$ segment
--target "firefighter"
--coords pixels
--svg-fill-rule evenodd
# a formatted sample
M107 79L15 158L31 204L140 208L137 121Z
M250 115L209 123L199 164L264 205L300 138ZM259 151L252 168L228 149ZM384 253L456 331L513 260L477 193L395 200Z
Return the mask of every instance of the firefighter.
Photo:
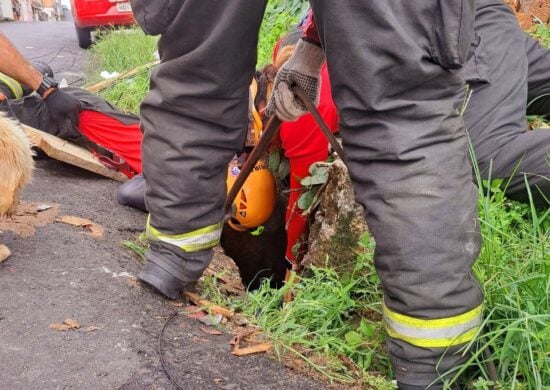
M315 98L318 90L318 74L325 56L340 117L340 128L357 200L365 206L365 215L377 243L375 263L385 291L384 306L389 351L398 385L403 389L442 388L441 379L468 356L462 351L480 330L483 292L470 271L481 245L476 209L477 195L468 158L466 134L460 112L466 82L461 71L473 38L474 0L447 2L438 0L385 2L361 0L311 1L320 38L310 29L279 73L269 110L284 120L293 120L305 112L289 90L289 83L297 83ZM189 288L200 276L212 258L212 248L218 243L224 216L225 167L244 142L248 108L248 88L254 72L258 32L266 4L266 0L217 2L166 0L154 1L132 0L136 19L147 34L159 34L160 65L153 72L150 92L142 104L143 170L146 179L147 235L150 245L146 255L148 262L138 277L169 298L177 298L181 289Z
M32 66L17 50L6 37L3 33L0 32L0 59L0 72L14 79L35 91L44 99L51 117L57 122L63 122L68 119L76 126L78 123L78 114L81 108L80 102L76 99L58 88L58 83L51 77L46 74L43 74ZM0 91L0 101L6 100L7 96ZM7 91L17 94L21 93L21 98L23 91L16 90Z

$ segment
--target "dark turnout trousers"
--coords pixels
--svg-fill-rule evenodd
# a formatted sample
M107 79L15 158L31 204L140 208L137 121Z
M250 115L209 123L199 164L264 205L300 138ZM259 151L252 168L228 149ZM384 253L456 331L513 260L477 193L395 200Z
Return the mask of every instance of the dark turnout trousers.
M535 203L539 206L547 207L550 196L550 129L528 130L525 114L550 115L550 95L543 96L550 93L550 50L544 48L520 29L516 18L508 6L499 0L477 0L475 52L465 68L466 77L472 88L472 94L464 116L464 120L469 130L481 173L483 179L505 179L505 184L510 180L507 189L507 194L510 198L523 201L529 200L525 182L527 177Z
M467 151L466 133L460 113L465 83L459 69L465 61L473 33L473 0L454 1L434 0L422 1L311 1L330 69L334 97L341 114L341 132L358 201L365 206L367 221L377 243L375 262L385 290L384 311L389 338L388 345L397 380L404 386L427 386L461 361L461 354L454 353L474 338L480 324L482 293L470 271L481 245L476 212L477 192L473 182ZM224 209L226 164L243 143L247 121L248 87L254 71L258 31L266 1L133 0L137 20L149 33L162 33L159 44L161 63L152 76L151 91L142 106L143 146L143 168L147 183L148 235L152 245L146 257L188 281L198 278L210 259L208 248L216 244Z

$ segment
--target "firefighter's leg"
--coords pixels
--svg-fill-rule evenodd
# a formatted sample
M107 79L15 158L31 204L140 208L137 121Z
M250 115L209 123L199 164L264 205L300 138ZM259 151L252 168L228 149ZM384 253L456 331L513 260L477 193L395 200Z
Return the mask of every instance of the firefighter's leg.
M476 65L468 68L470 72L472 94L464 115L464 120L469 130L482 179L504 179L506 185L506 193L510 198L522 201L528 201L528 194L525 183L525 174L528 180L535 203L540 206L547 206L544 194L548 197L550 184L548 176L549 171L550 133L544 130L528 131L525 116L527 102L550 91L550 51L543 48L520 29L515 16L506 4L492 0L479 0L477 4L476 21L476 30L479 37L472 60ZM550 113L550 96L541 98L533 103L531 113Z
M465 355L458 351L474 338L479 329L482 309L482 292L470 269L479 252L480 240L476 210L477 190L473 182L468 156L465 129L459 113L462 102L460 98L465 85L460 72L448 68L459 66L464 60L470 43L473 18L473 1L389 1L349 0L333 1L311 0L327 57L335 101L340 110L342 138L357 199L365 208L366 219L376 242L375 263L384 288L384 312L386 328L389 336L388 347L397 380L401 388L425 388L461 362Z
M265 8L265 0L254 1L238 0L218 2L165 0L152 2L143 2L137 18L145 22L153 33L159 25L164 32L159 41L160 64L152 74L151 90L141 107L142 128L144 132L143 147L143 171L146 181L146 206L150 213L147 225L147 235L150 245L146 255L148 263L138 277L170 298L178 297L180 288L197 280L212 258L212 249L219 241L224 215L223 208L226 192L225 181L228 161L243 145L248 118L248 88L254 72L258 31ZM168 1L170 8L163 10L153 10L149 7L162 7ZM162 22L154 24L149 19L158 14ZM169 17L166 12L175 12Z
M145 180L142 174L138 174L120 186L117 191L117 199L120 204L132 207L145 212L147 211L145 204Z

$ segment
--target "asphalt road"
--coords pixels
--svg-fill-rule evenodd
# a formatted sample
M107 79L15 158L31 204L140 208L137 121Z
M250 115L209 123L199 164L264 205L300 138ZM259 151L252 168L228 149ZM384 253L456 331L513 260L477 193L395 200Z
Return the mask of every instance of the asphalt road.
M8 245L14 254L0 267L0 389L173 389L161 368L157 347L159 332L176 308L146 288L134 285L130 279L140 271L141 262L120 245L122 241L132 238L143 229L145 218L143 214L118 205L115 198L118 183L55 161L43 158L38 160L33 183L24 190L21 200L60 205L59 214L88 218L105 228L103 239L94 239L75 226L53 223L38 227L35 234L25 238L8 231L0 231L0 242ZM276 361L264 356L238 358L230 355L229 334L210 336L201 332L197 320L178 316L167 328L165 344L167 365L184 389L319 389L321 385L283 368ZM27 57L45 60L50 63L58 75L73 83L81 83L87 54L78 48L72 22L49 23L0 23L0 28ZM50 324L63 322L67 317L77 320L81 325L79 330L59 331L48 328Z

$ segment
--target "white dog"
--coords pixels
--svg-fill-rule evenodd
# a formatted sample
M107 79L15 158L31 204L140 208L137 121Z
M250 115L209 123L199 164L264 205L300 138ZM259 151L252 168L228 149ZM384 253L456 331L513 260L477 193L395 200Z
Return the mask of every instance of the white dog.
M29 142L18 123L0 114L0 217L9 216L13 213L18 203L20 191L24 185L30 182L33 166L32 152L30 147ZM0 245L0 262L4 261L10 254L9 250L5 245Z

